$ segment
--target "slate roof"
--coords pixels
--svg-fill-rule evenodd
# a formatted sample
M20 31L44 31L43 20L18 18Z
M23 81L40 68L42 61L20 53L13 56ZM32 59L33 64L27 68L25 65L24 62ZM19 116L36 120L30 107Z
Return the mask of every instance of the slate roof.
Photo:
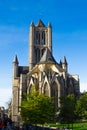
M40 60L41 61L37 64L44 63L55 63L56 64L57 63L53 56L52 55L51 51L47 48L46 48L44 53Z
M27 66L19 66L18 69L18 76L20 76L20 74L27 74L29 71L29 67Z

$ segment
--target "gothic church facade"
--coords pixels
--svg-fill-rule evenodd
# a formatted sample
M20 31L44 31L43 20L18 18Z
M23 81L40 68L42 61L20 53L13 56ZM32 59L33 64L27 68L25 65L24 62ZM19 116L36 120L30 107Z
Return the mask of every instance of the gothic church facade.
M79 83L79 79L78 75L72 75L68 73L68 64L65 56L62 62L61 59L59 64L54 58L52 52L52 27L50 23L46 27L45 25L40 19L37 24L31 23L30 27L29 40L29 56L28 61L29 59L29 65L27 66L19 66L17 55L15 57L13 63L13 81L12 96L13 94L12 101L12 119L15 123L16 122L18 121L20 116L19 107L21 103L21 99L23 98L23 94L26 93L32 93L32 86L34 85L36 90L39 90L40 93L44 93L46 95L50 97L54 97L55 105L55 106L57 109L60 105L60 100L59 100L61 96L65 96L71 93L73 93L77 96L79 96L80 92Z

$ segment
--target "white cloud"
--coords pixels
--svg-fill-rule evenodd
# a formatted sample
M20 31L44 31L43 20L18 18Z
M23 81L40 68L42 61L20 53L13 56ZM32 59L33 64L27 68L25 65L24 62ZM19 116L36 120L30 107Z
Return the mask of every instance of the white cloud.
M4 106L6 109L7 105L7 104L10 100L12 96L12 92L11 88L0 88L0 106Z
M82 92L87 91L87 82L81 82L80 85L80 91Z

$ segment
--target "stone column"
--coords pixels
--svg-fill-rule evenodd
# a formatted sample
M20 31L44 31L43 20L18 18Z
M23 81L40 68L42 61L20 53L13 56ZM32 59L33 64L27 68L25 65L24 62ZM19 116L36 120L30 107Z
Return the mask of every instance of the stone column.
M52 52L52 29L51 24L48 24L48 47L51 52Z
M29 42L29 70L31 70L33 68L34 64L34 24L32 23L31 22L30 29Z

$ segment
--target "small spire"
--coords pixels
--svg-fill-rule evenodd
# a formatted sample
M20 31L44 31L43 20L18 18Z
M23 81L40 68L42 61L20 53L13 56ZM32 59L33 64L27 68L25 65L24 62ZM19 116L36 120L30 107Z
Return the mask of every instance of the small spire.
M31 22L30 26L34 26L34 22Z
M48 22L48 27L52 27L50 22L49 24Z
M62 68L62 61L60 59L60 65Z
M66 64L67 66L67 61L65 55L62 63Z
M13 61L13 62L17 64L19 64L18 59L16 54Z
M62 64L62 61L60 59L60 64Z

